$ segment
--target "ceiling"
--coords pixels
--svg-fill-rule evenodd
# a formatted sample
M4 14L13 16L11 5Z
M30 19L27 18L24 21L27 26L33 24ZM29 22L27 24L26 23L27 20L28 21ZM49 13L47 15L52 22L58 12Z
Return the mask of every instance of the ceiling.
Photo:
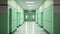
M20 8L21 7L25 10L35 10L45 1L43 0L14 0L16 1L19 6L20 4ZM30 3L29 4L29 2L30 2ZM28 5L30 6L27 6ZM31 5L32 5L32 6L31 7Z

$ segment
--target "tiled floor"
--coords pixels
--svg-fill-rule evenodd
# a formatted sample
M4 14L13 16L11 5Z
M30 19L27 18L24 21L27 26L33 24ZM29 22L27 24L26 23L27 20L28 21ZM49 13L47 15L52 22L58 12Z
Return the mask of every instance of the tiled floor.
M34 22L25 22L21 27L17 28L17 31L13 34L46 34L46 32L44 32L43 28L41 28Z

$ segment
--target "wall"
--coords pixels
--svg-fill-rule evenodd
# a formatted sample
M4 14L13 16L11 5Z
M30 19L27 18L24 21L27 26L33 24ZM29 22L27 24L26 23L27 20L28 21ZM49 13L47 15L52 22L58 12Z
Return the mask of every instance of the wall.
M60 34L60 0L55 0L54 3L54 34Z
M12 0L8 0L8 6L7 6L7 0L0 0L0 34L9 34L10 32L13 32L17 28L17 26L21 25L21 24L23 24L23 21L24 21L24 12L23 12L23 9L18 4L16 4L16 2ZM17 15L17 12L18 12L18 15ZM6 2L5 1L6 1ZM17 17L18 16L18 17Z
M45 1L39 8L37 12L38 12L38 23L40 26L44 26L42 27L51 34L54 34L54 28L53 30L54 26L53 18L54 12L53 14L54 11L53 0L45 0Z
M7 0L0 0L0 4L7 4Z
M10 32L14 32L12 31L16 30L17 26L22 25L24 21L24 16L23 9L13 0L9 0L8 3L8 8L9 20L9 26ZM13 6L12 7L12 5L13 5Z
M0 6L0 34L8 34L9 33L8 28L8 23L9 25L8 21L8 17L7 6Z
M8 34L9 32L9 30L8 23L9 25L8 20L8 14L7 9L7 5L6 1L8 0L0 0L0 34Z
M40 26L43 26L43 28L51 34L60 34L60 26L59 28L60 24L60 18L59 20L60 16L60 0L46 0L40 7L37 11L36 15L37 14L38 14L36 19L38 20L36 20ZM43 12L43 22L40 21L42 21L41 16L42 18L41 12ZM43 6L43 7L42 8L42 6ZM40 11L40 12L39 13L39 11ZM43 24L44 25L42 25L42 24Z

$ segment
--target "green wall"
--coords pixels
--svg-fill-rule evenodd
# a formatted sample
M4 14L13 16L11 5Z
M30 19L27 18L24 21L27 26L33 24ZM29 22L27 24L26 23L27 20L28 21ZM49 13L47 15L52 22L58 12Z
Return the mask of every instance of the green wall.
M60 16L60 13L55 13L54 16L54 34L60 34L60 18L59 20Z
M60 5L58 4L59 5L55 4L54 7L54 34L60 34ZM60 1L60 0L55 0L56 1L60 3L59 1Z
M8 17L7 13L0 13L0 34L8 34L8 18L7 15Z
M7 6L0 6L0 34L8 34L9 32L9 28L8 25L9 27L8 18Z

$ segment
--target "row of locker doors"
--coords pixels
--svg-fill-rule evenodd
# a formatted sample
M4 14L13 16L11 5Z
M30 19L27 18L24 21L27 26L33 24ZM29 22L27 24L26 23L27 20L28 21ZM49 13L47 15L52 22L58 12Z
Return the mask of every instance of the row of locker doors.
M14 10L10 8L9 11L9 33L11 33L15 31L20 24L21 23L20 14L21 13L17 12Z

